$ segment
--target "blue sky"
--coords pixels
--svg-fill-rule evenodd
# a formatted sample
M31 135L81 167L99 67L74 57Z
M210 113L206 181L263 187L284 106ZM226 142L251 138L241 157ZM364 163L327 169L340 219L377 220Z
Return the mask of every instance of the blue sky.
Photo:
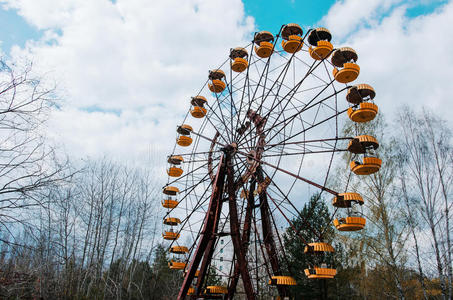
M23 18L18 15L15 10L8 10L0 9L0 35L1 47L4 52L9 52L10 48L14 45L18 45L22 47L28 39L37 39L41 36L41 32L37 29L27 23Z
M335 2L334 0L311 1L307 0L300 1L294 0L268 1L269 0L246 0L244 3L246 13L254 17L259 29L265 30L276 31L280 25L288 23L296 23L308 26L315 24L327 13L329 9Z
M297 23L306 26L312 26L317 24L327 13L331 7L337 1L333 0L312 1L308 0L283 0L279 1L265 0L243 0L246 14L254 17L258 29L265 30L276 31L282 24L291 23ZM3 52L8 53L13 45L24 46L27 40L37 40L42 36L43 31L27 23L27 21L17 14L17 11L13 9L6 10L0 8L0 36L1 48ZM414 0L406 1L408 6L406 13L407 17L415 17L431 13L449 1L446 0Z

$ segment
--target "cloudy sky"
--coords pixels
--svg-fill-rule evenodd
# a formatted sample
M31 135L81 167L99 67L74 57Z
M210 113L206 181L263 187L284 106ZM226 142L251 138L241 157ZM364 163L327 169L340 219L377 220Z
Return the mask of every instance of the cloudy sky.
M159 153L171 152L171 145L174 141L176 125L180 124L189 106L189 97L197 93L206 80L208 70L218 65L227 58L230 48L248 44L257 30L277 32L282 24L297 23L306 28L325 26L332 32L334 46L352 46L358 53L362 81L372 84L377 92L376 102L384 113L391 117L403 103L418 109L426 106L450 120L453 112L453 85L450 80L453 64L450 48L453 44L453 3L449 1L431 0L372 0L314 1L288 0L276 1L254 0L170 0L160 1L138 0L59 0L0 0L0 50L3 57L12 61L26 59L33 62L35 73L44 75L47 80L56 82L61 96L60 109L54 112L48 125L49 135L69 153L80 157L110 155L120 159L132 160L147 156L150 150Z

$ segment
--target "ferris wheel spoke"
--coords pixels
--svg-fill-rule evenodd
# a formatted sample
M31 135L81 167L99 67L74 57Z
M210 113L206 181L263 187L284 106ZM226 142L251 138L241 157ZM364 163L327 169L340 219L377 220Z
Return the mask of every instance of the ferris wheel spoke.
M284 245L284 244L281 239L277 225L275 219L274 214L271 214L271 218L272 222L274 228L277 233L276 235L279 243L281 252L283 253L283 257L289 270L292 275L295 272L292 272L292 267L289 263L289 262Z
M311 154L330 153L342 152L349 151L346 149L333 149L331 150L323 150L315 151L297 152L288 153L274 154L264 155L261 157L265 158L270 157L284 156L301 155Z
M287 217L280 208L272 197L266 192L266 193L271 200L280 212L281 214L285 219L294 231L298 236L301 241L306 245L308 245L308 243L300 234L300 233L291 221L291 220L287 218Z
M255 235L255 239L258 240L258 244L261 252L261 257L263 257L265 262L269 261L270 260L266 259L266 255L265 252L263 248L264 242L261 238L260 236L260 232L258 230L256 214L256 211L254 211L253 223L253 227ZM270 270L269 266L266 262L265 264L264 262L265 268L269 277L270 279L273 273ZM257 259L259 256L260 255L256 255Z
M268 87L268 92L266 96L264 95L266 90L266 83L268 79L268 74L266 71L265 79L265 83L263 86L263 93L262 97L261 102L256 111L259 114L261 111L264 103L276 84L279 83L278 85L279 87L276 94L279 92L282 84L281 83L284 79L285 78L290 66L294 54L293 54L290 59L288 59L280 73L275 81L272 81L272 85L269 89ZM258 83L253 97L251 98L254 99L257 90L258 90L262 77L261 77L259 82ZM269 111L271 111L272 110L275 103L277 97L274 97L274 98L273 102ZM251 100L248 110L250 110L253 103ZM250 132L254 130L254 125L253 123L251 129L250 127ZM282 77L281 81L278 80ZM263 76L264 75L264 71L262 75ZM266 115L264 118L268 116Z
M224 147L227 145L223 144L222 144L213 139L212 139L201 134L194 131L190 132L206 140L219 146ZM218 150L216 151L220 151L222 150ZM221 135L220 135L221 137L223 136Z
M194 191L197 186L206 181L209 180L209 175L207 174L204 179L200 180L197 184L192 185L191 187L187 189L187 191L184 196L180 199L180 201L184 201L190 194L193 190ZM186 218L182 220L183 227L184 225L190 217L191 215L195 213L195 210L191 210L193 211L189 213ZM176 207L169 210L164 217L168 217L173 210L177 208L178 207ZM195 208L198 208L202 206L203 202L199 201L195 206ZM200 197L204 197L204 195L209 191L206 188L202 196ZM209 183L208 188L212 183L213 182ZM182 191L185 192L186 190ZM202 202L201 203L201 204L198 203Z
M287 99L287 103L285 106L288 104L297 92L299 88L303 83L308 76L320 65L320 63L316 64L316 61L314 61L300 81L293 87L282 97L281 101ZM275 98L274 101L270 109L269 110L268 114L273 111L275 102ZM281 73L279 76L275 81L273 85L275 85L280 77ZM288 60L288 62L287 66L289 67L289 62L290 64L291 60ZM293 55L292 54L291 58L295 56ZM288 99L286 98L290 96ZM267 116L268 115L264 116L267 117Z
M251 64L249 64L246 70L246 74L242 88L241 100L240 101L239 110L237 114L235 128L239 128L239 124L241 117L241 113L244 102L245 94L248 98L248 102L250 102L250 97L249 72ZM236 140L239 133L238 134L237 130L234 136L234 140ZM251 45L251 53L253 53L253 42ZM246 94L246 86L248 91Z
M335 143L333 144L329 142L325 142L327 143L313 144L300 144L291 146L280 145L282 146L275 146L267 151L264 152L271 154L288 153L290 154L293 153L299 153L304 154L304 152L312 153L316 151L337 149L341 152L341 149L339 149L335 146Z
M314 61L311 67L307 72L303 78L287 93L283 96L280 102L286 99L286 103L283 109L279 111L278 116L274 119L278 120L281 115L286 108L289 104L294 95L298 90L298 88L302 85L305 80L320 64L320 63L316 64L316 66ZM272 112L275 108L273 103L267 114L263 117L263 119L267 118ZM311 101L315 101L313 100L318 96L326 89L327 89L328 85L324 88L324 89L317 94ZM253 133L253 127L252 127L247 135L245 135L242 139L248 135ZM276 121L274 123L270 128L274 128L275 124ZM298 114L294 114L294 118L295 117L301 112L296 113ZM264 131L265 135L266 133L269 129ZM309 105L310 101L309 103L306 105ZM275 103L275 98L274 101Z
M256 95L258 91L261 86L261 82L263 79L263 77L265 81L267 78L268 73L271 59L272 55L271 57L270 55L266 62L265 66L262 71L258 81L256 84L256 88L254 89L253 94L249 103L247 110L247 113L251 108L253 104L255 98L256 99ZM286 67L289 63L288 61L285 65L285 66L279 75L279 78L284 71L285 71ZM266 86L265 82L264 84L264 88ZM264 90L263 88L263 94L264 92L265 88ZM257 71L259 73L258 68Z
M275 206L281 213L288 222L292 228L301 239L301 240L306 242L300 234L300 233L295 227L290 220L283 212L281 209L282 206L281 203L276 203L276 201L269 195ZM309 223L306 219L305 217L301 220L304 222L303 225L309 227L312 233L313 232L318 235L318 240L322 241L323 239L324 234L328 228L327 226L319 233L311 227ZM272 181L273 186L275 186L279 191L282 195L284 197L285 197L296 212L298 217L302 217L302 215L295 207L283 192L278 186L278 185L273 182ZM336 208L330 219L330 221L326 224L331 224L338 208ZM308 214L309 215L307 218L313 213L313 211L309 211Z
M333 159L335 153L336 152L332 152L326 174L325 179L323 185L326 186L330 173L332 165ZM336 139L333 150L335 151L338 142ZM323 191L322 189L319 195L320 197ZM349 151L346 149L342 151ZM341 150L337 150L337 152L339 151Z
M198 152L184 153L175 153L172 155L179 156L190 156L201 155L205 155L209 154L213 152L221 152L221 150L214 150L210 151L202 151Z
M271 178L271 185L276 188L278 192L283 198L281 203L276 203L276 201L269 195L268 195L276 207L284 217L286 220L290 220L283 212L280 208L285 206L281 204L285 201L286 201L296 213L294 214L292 213L295 217L300 217L304 223L310 230L310 231L314 233L320 237L319 233L313 228L307 220L307 219L303 217L301 213L292 202L289 198L287 194L284 193L277 183L275 183ZM269 175L263 170L264 174L269 177ZM290 209L286 209L290 212L291 214Z
M337 117L337 116L346 112L348 110L346 109L345 109L319 122L307 128L303 129L303 130L292 135L291 136L286 138L281 141L285 143L298 136L313 128L330 120ZM273 135L268 141L269 142L271 141L276 137L277 133Z
M180 200L180 201L185 200L185 199L197 186L202 184L206 182L211 179L207 176L205 174L202 178L196 181L197 183L187 188L181 190L180 193L182 194L186 194Z
M266 147L268 147L283 146L290 145L306 144L311 143L324 142L342 140L350 140L354 138L352 137L338 137L336 138L317 139L313 140L306 140L290 142L275 144L266 144Z
M323 87L319 92L306 103L302 105L301 109L299 110L296 109L296 113L290 116L289 120L291 120L302 113L318 105L331 98L345 90L347 88L344 88L338 91L335 90L334 93L331 94L326 97L322 98L322 99L315 103L313 103L328 87L332 85L333 81L331 81L331 82L324 86ZM279 123L283 123L288 121L286 118ZM279 116L280 116L283 111L280 111ZM272 124L271 128L272 127L276 125L277 124ZM275 118L279 120L279 117ZM286 110L286 105L285 108Z
M327 84L329 83L322 78L314 73L311 75L316 78L322 82L326 84ZM304 61L297 57L296 56L296 60L301 63L307 66L309 66L309 64L308 64ZM326 60L320 60L318 65L324 62Z
M176 183L182 179L186 178L194 172L203 168L207 166L208 163L207 162L203 164L181 176L170 182L168 182L166 186L168 186L172 184Z
M266 73L265 81L264 82L262 98L261 102L257 110L257 113L260 113L263 105L267 98L273 91L274 87L277 86L277 90L274 96L278 95L281 88L283 84L284 79L285 79L292 61L294 54L293 54L284 65L283 69L280 73L275 81L271 81L272 85L270 88L266 88L266 84L269 79L268 77L268 73ZM276 100L275 96L272 104L271 106L272 108ZM268 90L266 95L265 96L266 89ZM282 79L279 81L280 77Z
M231 128L230 129L232 136L231 142L232 141L234 141L235 133L236 135L234 128L233 109L234 106L234 109L237 116L238 112L238 111L235 104L233 99L233 95L234 91L232 86L233 82L232 70L230 67L230 81L225 83L227 87L230 103L230 124Z
M216 93L216 100L217 106L220 112L221 116L219 116L216 112L214 108L207 103L206 104L208 107L211 113L211 115L214 114L219 122L224 125L226 124L226 123L222 110L220 106L218 95ZM228 126L223 126L224 131L226 132L227 138L226 140L221 134L222 139L224 139L225 143L228 144L229 144L228 140L230 137L229 128L226 127ZM211 125L212 127L217 129L218 131L218 126L214 125L210 118L208 113L205 117Z
M297 179L305 182L319 188L319 189L324 190L336 196L338 193L326 187L316 183L312 181L298 175L274 165L269 163L262 160L259 160L253 157L250 158L253 159L259 163L266 165L279 171L286 174L291 176ZM241 151L237 151L239 154L250 157L249 155Z
M270 126L266 131L265 129L265 134L266 134L271 130L277 126L284 124L287 124L293 121L293 120L304 112L309 110L313 108L327 100L330 99L339 93L340 93L346 89L347 88L341 89L343 90L336 91L332 94L326 97L325 97L317 102L312 104L312 103L322 92L328 88L328 86L326 86L317 94L300 110L299 110L288 118L285 118L278 123L277 124L275 123ZM277 131L268 142L277 135L280 131ZM278 117L275 119L279 119L280 116L282 112L280 112Z

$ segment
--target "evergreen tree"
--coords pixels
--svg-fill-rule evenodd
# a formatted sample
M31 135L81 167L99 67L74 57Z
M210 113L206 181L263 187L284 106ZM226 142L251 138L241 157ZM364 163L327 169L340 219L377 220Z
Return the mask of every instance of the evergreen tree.
M297 281L298 285L292 288L292 294L297 295L297 299L306 299L321 298L322 292L324 288L322 285L324 280L318 280L308 279L303 270L307 268L314 262L312 256L304 254L304 249L306 245L302 240L309 242L317 241L318 237L314 231L318 233L324 232L323 236L325 242L331 242L333 235L333 228L329 225L330 217L328 209L326 205L322 200L319 194L314 194L309 201L303 208L298 218L293 219L292 222L297 232L291 227L287 228L283 236L286 251L288 259L290 273L294 276Z
M217 273L217 269L215 265L210 265L208 269L208 271L206 281L206 285L209 286L220 286L223 284L222 281L222 277Z
M331 222L331 216L327 206L319 194L314 194L303 208L298 217L292 220L292 223L297 232L290 226L287 229L283 236L284 243L289 266L288 271L297 280L297 285L290 290L295 299L325 299L326 297L330 299L340 299L344 297L348 297L351 293L348 283L348 278L353 270L349 269L344 269L341 267L342 263L347 261L348 256L343 246L339 243L333 244L335 237L335 231ZM325 256L325 262L332 267L337 269L337 276L333 279L308 279L303 271L313 265L319 265L320 262L318 257L304 253L305 244L302 239L308 243L320 241L320 236L322 241L333 245L336 250L334 254Z
M153 278L151 282L152 290L152 299L175 299L182 283L183 275L181 271L177 270L171 270L168 265L169 261L167 249L162 245L158 245L155 251L155 258L154 262L152 266L153 272Z

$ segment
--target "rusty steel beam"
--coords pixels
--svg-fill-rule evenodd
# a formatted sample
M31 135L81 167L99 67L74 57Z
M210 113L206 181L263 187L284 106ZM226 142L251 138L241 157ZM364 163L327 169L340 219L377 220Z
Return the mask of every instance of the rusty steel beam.
M270 210L269 205L267 200L267 196L266 189L259 194L260 206L261 220L262 228L263 240L268 257L272 270L274 276L282 275L278 258L276 246L273 236L270 217ZM279 295L282 299L288 295L288 288L285 286L277 285L277 288ZM265 181L261 167L257 167L257 173L256 171L258 184Z
M214 215L214 225L212 231L211 237L209 241L205 251L200 269L199 275L197 281L197 285L195 291L196 291L195 295L199 295L202 290L204 282L204 279L206 275L208 270L208 266L210 265L214 251L215 243L216 243L218 226L220 219L223 200L222 197L223 193L220 192L217 200L217 204ZM223 183L222 186L221 192L223 189Z
M254 290L252 285L247 263L246 258L246 253L243 246L241 242L240 230L240 226L238 218L236 194L233 165L231 163L231 158L230 153L227 153L227 185L229 200L230 226L231 235L234 251L243 283L246 296L248 300L252 300L256 299Z
M220 212L219 206L221 205L221 201L225 178L225 160L223 154L220 159L218 170L213 185L213 189L207 213L204 222L203 228L201 232L201 238L200 238L192 260L190 264L177 298L179 300L184 300L191 285L198 267L202 259L206 260L208 257L204 257L205 251L210 241L213 239L214 235L216 220L216 214ZM203 278L199 277L197 281L201 283ZM197 291L198 294L201 291Z
M246 196L247 200L246 215L245 213L244 222L242 236L242 246L244 253L247 253L249 245L250 240L251 226L251 222L252 214L254 207L254 193L256 184L256 180L252 179L248 193ZM232 279L230 285L228 289L228 299L233 299L236 289L240 273L240 267L238 261L236 261L234 267L234 271Z

